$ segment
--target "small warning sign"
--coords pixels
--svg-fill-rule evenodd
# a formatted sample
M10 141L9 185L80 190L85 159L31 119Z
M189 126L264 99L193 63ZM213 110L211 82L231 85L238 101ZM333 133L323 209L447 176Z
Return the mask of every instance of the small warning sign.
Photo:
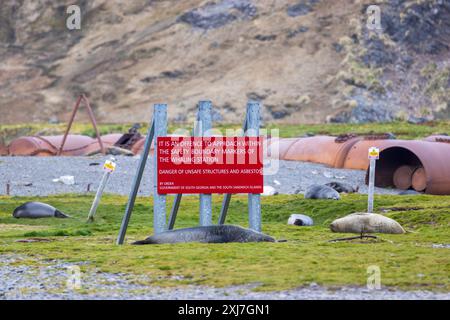
M110 160L106 160L108 161L105 161L103 168L106 171L111 172L115 171L116 167L116 163Z
M369 147L368 155L369 159L373 159L377 160L379 159L379 155L380 153L379 148L375 147L371 147L370 149Z

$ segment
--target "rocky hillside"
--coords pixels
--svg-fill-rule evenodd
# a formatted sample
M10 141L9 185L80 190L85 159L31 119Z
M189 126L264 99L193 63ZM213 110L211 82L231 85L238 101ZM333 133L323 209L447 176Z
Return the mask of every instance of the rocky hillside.
M437 118L450 118L450 0L386 0L382 1L348 0L185 0L181 1L147 0L3 0L0 9L0 123L66 121L78 92L85 92L89 97L98 118L101 122L145 121L150 117L152 103L169 102L169 116L172 121L192 121L197 100L211 98L216 108L215 121L240 122L248 99L260 100L264 106L264 120L290 123L390 121L396 119L415 121ZM66 27L66 6L76 2L82 9L82 30L69 31ZM382 31L366 30L366 6L375 2L381 7Z

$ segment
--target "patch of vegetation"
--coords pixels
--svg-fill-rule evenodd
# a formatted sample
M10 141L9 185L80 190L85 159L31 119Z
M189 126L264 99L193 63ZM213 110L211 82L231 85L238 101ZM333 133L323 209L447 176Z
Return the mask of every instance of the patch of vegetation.
M420 138L434 134L450 134L450 121L435 121L418 125L405 122L377 123L355 124L338 123L330 124L302 124L298 125L275 123L270 123L265 126L266 130L283 128L280 132L280 137L295 137L302 136L306 134L317 134L336 135L348 133L365 134L374 134L390 132L395 134L400 139L411 139ZM29 135L52 135L63 134L66 128L66 124L20 124L16 125L0 125L0 142L8 143L17 137ZM99 125L100 134L117 133L125 133L133 124L103 124ZM95 132L90 123L74 123L70 133L75 134L81 134L95 137ZM169 125L168 133L172 133L179 129L183 129L190 133L193 125L189 123L185 125L181 124L175 125ZM241 124L216 124L215 128L219 130L223 133L228 129L237 129L241 128ZM142 134L146 134L148 128L148 124L142 123L140 131Z
M263 232L288 241L275 243L191 244L131 246L132 241L145 238L152 233L152 198L138 197L128 231L126 245L118 247L115 243L126 202L126 197L110 195L104 195L94 224L86 224L86 218L93 197L82 195L58 195L44 198L34 197L0 197L0 226L14 225L14 228L1 228L0 233L0 254L14 253L23 254L38 260L59 259L71 262L90 261L83 268L98 268L106 272L120 272L149 275L149 283L164 286L192 284L223 286L257 283L262 285L256 290L272 290L287 289L307 285L312 282L328 286L350 285L365 286L367 279L367 266L378 265L382 273L382 285L404 289L425 289L443 291L450 291L450 251L444 248L434 248L432 244L450 244L450 196L376 196L377 211L397 220L409 231L403 235L381 235L377 241L328 242L345 235L331 233L327 227L333 219L355 212L365 211L367 198L363 195L344 195L340 201L315 200L304 199L302 195L282 195L262 198ZM24 202L33 200L44 201L71 215L71 219L44 219L30 220L13 218L11 213L15 207ZM183 198L176 228L198 225L198 197L189 196ZM247 198L243 196L234 196L230 205L228 223L247 226ZM288 226L286 222L291 213L303 213L312 217L316 223L313 227ZM213 221L217 221L222 197L213 196ZM52 242L19 243L15 240L37 236L41 238L49 238ZM172 276L182 276L181 280L174 281ZM171 196L168 201L168 209L173 201ZM30 226L39 229L30 231Z

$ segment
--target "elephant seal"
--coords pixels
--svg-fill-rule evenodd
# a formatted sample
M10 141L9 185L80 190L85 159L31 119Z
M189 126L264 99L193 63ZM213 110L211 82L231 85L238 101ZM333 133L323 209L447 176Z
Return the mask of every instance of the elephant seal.
M141 245L146 244L162 244L185 243L190 242L213 243L246 242L275 242L275 239L265 234L248 229L233 225L217 225L213 226L203 226L188 228L172 230L151 236L144 240L135 242L133 244Z
M332 188L328 186L324 185L319 185L315 184L308 187L305 192L305 198L308 199L328 199L339 200L340 196L338 192Z
M293 214L289 217L288 222L289 225L304 226L312 226L313 224L313 219L308 216L300 214Z
M13 217L18 218L46 218L50 217L63 218L69 218L69 216L63 213L52 206L44 203L38 202L28 202L16 208L13 213Z
M361 234L366 233L378 233L401 234L405 233L405 231L399 223L392 219L379 214L369 213L353 213L342 218L336 219L330 224L330 228L332 232L346 233L357 233Z
M359 188L360 187L354 187L349 184L340 182L334 182L336 181L325 184L325 185L330 187L337 191L339 193L353 193L358 192Z

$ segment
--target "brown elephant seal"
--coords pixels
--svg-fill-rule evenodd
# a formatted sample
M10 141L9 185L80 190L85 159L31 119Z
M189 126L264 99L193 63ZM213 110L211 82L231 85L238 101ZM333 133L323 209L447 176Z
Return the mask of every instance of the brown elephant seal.
M52 217L61 218L69 218L69 216L63 213L52 206L44 203L38 202L28 202L16 208L13 213L13 217L18 218L33 218L31 219Z
M354 213L341 218L337 219L333 221L330 225L331 231L341 233L357 233L361 234L366 233L379 233L398 234L402 234L406 232L399 223L392 219L379 214L369 213Z
M141 245L146 244L162 244L185 243L191 242L210 243L250 242L275 242L275 239L262 233L252 230L233 225L216 225L212 226L203 226L166 231L156 235L151 236L144 240L135 242L133 244Z
M305 196L303 196L307 199L328 199L339 200L340 196L338 192L332 188L328 186L324 185L319 185L315 184L308 187L305 192Z
M358 192L359 188L360 187L354 187L351 185L346 183L333 181L324 185L331 187L339 193L353 193Z

